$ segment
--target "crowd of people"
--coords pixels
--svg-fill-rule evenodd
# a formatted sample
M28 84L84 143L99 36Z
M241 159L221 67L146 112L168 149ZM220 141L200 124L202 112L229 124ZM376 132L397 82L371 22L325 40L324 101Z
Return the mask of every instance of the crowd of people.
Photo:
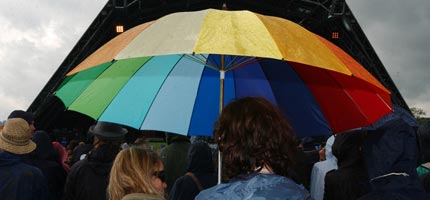
M294 130L278 109L264 98L248 97L233 101L223 109L214 126L213 142L218 146L214 151L212 143L205 140L192 140L188 137L174 134L168 134L167 145L159 152L152 151L147 140L140 138L129 144L124 144L124 138L129 131L118 124L100 121L89 127L88 134L91 139L85 143L76 141L54 141L46 131L36 129L33 114L18 109L10 114L0 134L0 199L83 200L148 200L263 199L365 200L392 199L430 199L429 176L430 154L430 124L425 124L419 127L413 127L400 118L392 118L376 127L352 130L330 136L323 147L315 154L319 160L306 159L303 149L294 134ZM219 161L223 164L221 169L216 166ZM216 173L221 170L221 177ZM221 156L217 157L218 150Z

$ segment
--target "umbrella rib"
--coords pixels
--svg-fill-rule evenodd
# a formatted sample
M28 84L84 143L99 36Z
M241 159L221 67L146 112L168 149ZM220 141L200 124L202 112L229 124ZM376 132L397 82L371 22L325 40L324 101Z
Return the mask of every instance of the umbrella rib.
M245 60L245 62L248 57L244 56L234 56L234 57L227 65L227 66L231 66L235 65L232 63L242 63L244 59ZM240 59L237 59L238 58Z
M206 62L202 59L199 58L195 56L190 56L192 55L185 54L185 57L193 61L197 62L214 70L219 71L219 68L218 68L214 65L211 63Z
M331 75L330 71L326 70L323 71L326 73L328 73L330 78L334 80L334 81L344 92L351 101L355 103L353 104L360 113L366 120L369 124L372 124L368 118L363 112L357 104L357 103L351 96L345 88ZM338 72L334 72L332 73L336 73ZM353 77L353 75L350 76Z
M381 97L379 93L375 92L374 92L377 97L383 102L385 106L394 112L394 109L390 107L386 101Z
M251 58L251 59L246 60L241 63L239 63L236 65L228 69L227 71L234 70L241 67L257 62L260 60L262 60L262 58L254 58L256 59Z

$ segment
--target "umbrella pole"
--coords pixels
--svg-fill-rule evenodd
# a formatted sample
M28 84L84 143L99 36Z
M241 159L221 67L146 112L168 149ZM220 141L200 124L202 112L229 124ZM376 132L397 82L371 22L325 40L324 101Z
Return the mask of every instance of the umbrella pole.
M222 70L220 72L220 106L220 110L219 111L221 115L221 113L223 108L224 98L224 84L225 72L226 71ZM218 147L218 184L222 183L221 182L222 172L222 158L221 153L219 149L219 144Z

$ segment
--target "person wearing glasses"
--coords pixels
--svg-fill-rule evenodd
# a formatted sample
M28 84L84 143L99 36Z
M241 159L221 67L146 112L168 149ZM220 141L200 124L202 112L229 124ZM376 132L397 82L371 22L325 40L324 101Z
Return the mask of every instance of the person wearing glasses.
M113 164L110 174L108 189L108 196L109 200L165 200L164 191L167 186L165 182L164 169L163 163L156 153L137 146L133 146L121 151L117 156Z

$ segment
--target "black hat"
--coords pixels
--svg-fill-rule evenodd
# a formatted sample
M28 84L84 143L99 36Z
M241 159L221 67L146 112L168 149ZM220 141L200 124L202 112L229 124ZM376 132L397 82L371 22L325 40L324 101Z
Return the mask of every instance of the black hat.
M97 122L96 124L91 126L88 131L90 133L101 139L106 140L120 140L126 135L128 131L120 125L114 123L106 122Z
M20 118L26 120L28 124L32 124L34 120L34 117L32 113L21 110L13 110L15 111L11 112L8 118L8 119L15 118Z

